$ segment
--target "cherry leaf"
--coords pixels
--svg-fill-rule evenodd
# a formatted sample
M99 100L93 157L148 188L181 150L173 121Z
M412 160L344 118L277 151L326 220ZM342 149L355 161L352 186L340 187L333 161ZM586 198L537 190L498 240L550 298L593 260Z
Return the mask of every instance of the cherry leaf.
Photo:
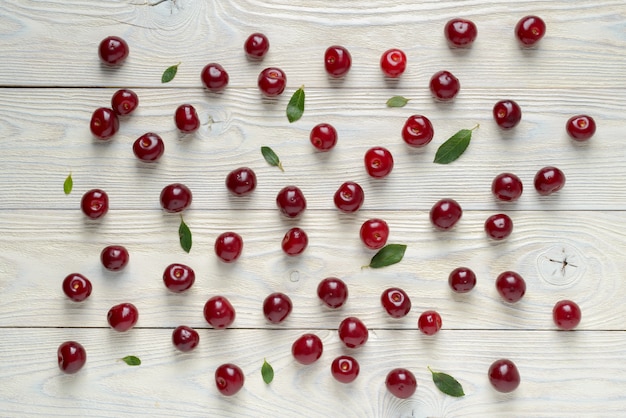
M395 264L401 261L406 251L407 245L401 244L388 244L379 250L372 258L369 265L365 267L375 268L379 268Z
M300 119L303 114L305 106L305 98L304 85L297 90L293 94L287 106L286 113L288 119L290 123L294 122Z
M389 107L403 107L407 104L410 99L406 98L402 96L394 96L387 100L386 105Z
M141 361L138 357L130 355L120 359L123 361L128 365L131 366L137 366L141 365Z
M269 147L265 146L261 146L261 152L266 162L272 166L276 166L277 167L282 171L284 171L282 164L279 158L275 152Z
M461 129L442 144L440 146L437 151L434 159L434 163L443 164L447 164L452 162L459 158L465 151L469 145L472 136L472 132L479 127L478 123L473 129Z
M274 377L274 371L272 366L264 359L264 362L262 366L261 371L262 377L265 383L267 384L271 383Z
M189 228L183 219L181 214L181 222L179 228L179 237L181 246L185 252L189 253L192 246L192 234Z
M178 64L170 66L163 72L161 80L162 83L167 83L174 79L177 73L178 67L181 63L180 61Z
M65 180L63 186L64 192L67 196L68 195L71 193L73 186L73 181L71 173L70 173Z
M453 377L445 373L439 372L434 372L429 366L428 369L432 375L433 381L440 391L448 395L455 397L461 397L465 395L461 384Z

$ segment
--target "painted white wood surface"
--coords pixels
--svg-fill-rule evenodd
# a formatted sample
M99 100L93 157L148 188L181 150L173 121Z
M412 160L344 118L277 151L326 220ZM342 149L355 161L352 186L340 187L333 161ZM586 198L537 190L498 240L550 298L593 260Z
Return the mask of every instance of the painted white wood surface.
M101 2L4 0L0 5L0 281L3 298L0 307L0 416L353 416L357 417L558 416L619 416L626 408L625 244L626 164L624 110L626 106L626 6L623 1L333 1L177 1L135 0ZM119 134L107 144L96 143L87 129L90 116L119 87L133 87L141 99L137 112L123 121ZM391 228L390 241L409 244L404 261L377 271L360 269L373 254L357 239L361 222L374 216L386 218ZM176 180L186 183L194 192L194 202L184 216L195 235L191 254L184 253L177 242L178 217L162 213L157 203L161 187ZM446 167L432 164L435 148L456 130L481 124L463 158ZM480 34L471 51L452 51L446 47L441 27L455 15L475 20ZM486 375L491 361L508 356L519 366L523 384L512 394L500 395L489 386ZM220 293L230 298L238 312L232 329L214 332L202 318L202 306L209 296ZM426 114L435 124L435 140L423 150L410 150L401 142L400 127L414 113ZM447 233L434 231L428 221L428 208L442 196L458 199L465 211L459 226ZM548 23L548 33L536 50L518 48L511 32L519 17L537 13ZM302 220L282 220L274 206L275 193L287 183L302 187L309 204ZM75 376L63 376L56 367L56 347L68 338L80 341L88 348L88 365ZM240 364L247 376L244 390L230 399L219 396L212 382L213 370L226 360ZM192 265L199 279L187 295L170 295L160 281L164 266L177 260ZM459 76L463 89L453 104L434 104L427 90L429 76L444 67ZM291 342L304 331L318 333L326 345L322 360L308 368L295 364L290 355ZM140 165L131 153L131 142L146 131L157 131L166 141L166 156L155 166ZM339 311L326 310L314 295L318 281L327 276L342 277L350 287L350 301ZM355 215L338 214L332 203L332 193L344 180L360 181L367 193L364 208ZM99 40L112 33L127 39L132 53L124 66L113 70L100 66L96 51ZM399 366L411 367L418 378L419 390L409 400L396 400L383 388L386 371ZM345 81L328 80L321 59L326 46L337 43L349 47L355 63ZM397 163L386 180L370 180L362 167L362 153L375 144L389 147ZM350 314L362 318L371 331L368 343L360 350L343 350L335 330L339 321ZM492 282L503 270L517 270L528 282L528 294L515 306L500 302ZM511 170L523 179L526 191L517 203L497 204L488 190L494 175ZM278 100L262 100L254 84L259 70L272 64L287 72L288 90ZM92 187L103 187L111 197L111 211L101 222L86 222L79 210L80 195ZM234 229L245 238L244 256L234 265L219 264L211 250L216 235ZM400 321L387 318L379 304L379 294L390 285L403 287L414 301L410 315ZM583 309L583 321L575 332L557 332L551 321L551 307L561 298L575 299ZM280 326L267 324L261 314L262 299L273 290L288 293L294 302L294 313ZM140 308L139 326L123 335L106 328L107 308L125 299ZM223 184L228 171L244 165L255 169L260 185L251 197L230 198ZM531 186L536 170L550 164L559 166L567 175L567 186L555 196L539 197ZM525 117L512 133L501 133L490 118L494 102L509 97L521 104ZM193 136L179 137L172 120L173 110L182 102L194 103L207 123ZM59 287L63 276L80 271L94 282L94 294L82 305L66 301ZM384 80L377 65L381 53L391 47L400 47L408 54L409 68L397 83ZM362 374L352 386L335 383L329 372L332 358L348 351L361 361ZM584 145L572 143L564 131L565 120L577 113L590 113L599 124L595 137ZM230 74L230 85L223 94L206 94L199 81L199 70L211 61L221 62ZM311 127L324 120L339 130L338 148L324 155L314 152L307 138ZM504 242L488 242L482 230L483 221L495 211L512 215L515 233ZM120 275L106 272L98 262L99 250L111 243L126 245L132 261ZM311 245L300 258L287 258L280 252L280 238L294 224L306 229ZM182 323L200 329L201 345L194 353L178 354L170 343L171 330ZM469 295L454 295L447 286L447 274L461 264L474 269L479 284ZM467 395L460 399L446 397L435 389L426 366L452 374L462 382ZM246 36L260 30L270 37L270 53L262 63L247 62L241 49ZM443 331L431 338L420 335L415 325L420 312L433 307L442 313ZM290 94L303 84L307 93L305 117L290 125L283 113ZM271 145L284 160L285 173L267 165L258 151L261 145ZM277 378L267 387L259 376L263 357L273 364ZM412 98L404 109L386 109L385 100L396 93ZM159 83L163 69L182 60L176 79L167 85ZM564 272L546 259L566 256L577 263ZM130 353L140 356L145 364L133 369L117 360ZM64 196L61 183L71 170L75 183L73 194Z

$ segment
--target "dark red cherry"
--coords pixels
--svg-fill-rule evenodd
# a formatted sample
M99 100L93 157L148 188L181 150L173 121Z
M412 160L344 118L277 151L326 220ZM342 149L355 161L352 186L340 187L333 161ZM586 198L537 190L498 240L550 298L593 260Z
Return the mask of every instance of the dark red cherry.
M175 123L178 129L183 133L191 133L197 130L200 126L200 120L196 110L191 104L182 104L176 109L174 117Z
M218 367L215 372L215 381L217 389L222 395L229 396L235 395L243 387L245 378L242 369L231 363L223 364Z
M139 160L147 162L154 162L160 159L164 152L165 148L162 138L158 135L152 132L148 132L136 139L133 145L133 151L135 155Z
M342 383L349 383L355 380L359 374L360 368L359 364L356 359L350 356L343 355L334 359L331 365L331 373L334 378L338 381Z
M390 316L394 318L400 318L406 316L409 312L411 308L411 301L405 290L398 288L388 288L381 294L381 303L383 307Z
M204 308L204 316L207 322L213 327L217 329L225 328L229 326L234 322L236 315L235 309L228 299L222 296L215 296L206 301Z
M411 397L415 392L417 388L417 382L413 373L405 368L397 368L390 371L387 376L385 383L388 390L391 394L401 399L405 399Z
M545 34L546 30L546 24L539 16L526 16L519 20L515 27L515 34L521 46L525 48L531 47L541 40Z
M109 206L109 201L107 193L100 189L92 189L85 193L81 199L81 209L86 216L92 219L97 219L103 216L108 212Z
M292 345L292 354L295 360L301 364L306 365L311 364L319 359L323 352L323 344L320 338L314 334L307 333L296 339Z
M276 199L276 203L282 214L289 218L297 218L306 208L306 200L302 191L297 186L286 186L278 192Z
M240 256L243 250L243 238L238 234L230 230L219 235L215 240L214 249L217 256L220 260L226 263L231 263L237 260Z
M173 292L179 293L187 290L195 283L195 273L193 269L186 265L178 263L173 263L166 267L163 274L163 281L166 288Z
M421 147L426 145L431 142L434 136L434 131L432 123L427 117L420 115L412 115L406 120L402 130L402 138L406 144L412 147Z
M515 364L511 360L505 359L499 359L492 363L489 369L488 374L489 380L493 388L497 390L498 392L507 393L514 391L519 385L521 380L519 372Z
M248 58L255 60L259 60L263 58L269 50L270 44L268 38L264 34L260 33L254 33L249 36L245 42L244 46L244 50Z
M131 303L121 303L110 308L107 315L107 320L110 326L117 331L124 332L130 330L137 323L139 314L136 306Z
M346 283L339 279L334 277L328 277L319 282L317 289L317 295L328 308L336 309L342 306L348 298L348 289Z
M225 69L219 64L215 63L210 63L205 66L201 72L201 79L204 86L209 90L213 92L219 92L223 91L226 87L229 81L229 76Z
M65 295L73 301L77 302L81 302L88 298L92 291L92 285L90 281L86 277L81 274L77 273L72 273L65 277L62 284L62 288Z
M266 297L263 304L263 311L264 315L269 322L276 324L280 323L285 320L292 310L293 306L291 299L286 294L278 292L274 292Z
M451 48L467 48L471 46L477 37L477 27L472 21L460 18L455 18L448 21L444 27L444 34L448 43Z
M108 36L100 42L98 51L100 59L104 64L111 66L117 66L123 63L129 54L129 47L125 40L117 36Z
M264 96L271 98L282 94L286 86L286 82L287 80L286 75L280 68L270 67L263 70L259 75L257 80L258 88Z
M138 106L139 102L137 94L133 91L129 89L120 89L114 93L111 100L112 110L118 115L128 115L132 113Z
M355 182L349 181L342 184L337 190L334 195L334 205L341 211L347 213L352 213L358 211L364 202L364 192L361 186Z
M161 192L160 199L161 206L166 212L175 213L180 212L187 208L192 203L192 194L190 189L182 183L174 183L164 187Z
M257 179L254 171L247 167L241 167L231 171L227 176L225 183L228 190L235 196L243 196L249 194L256 189Z
M91 116L90 125L90 130L95 137L101 140L107 140L114 136L119 131L119 121L118 117L112 109L102 107L95 110Z
M351 56L348 50L341 46L335 45L327 48L325 52L324 59L326 72L333 78L339 78L345 76L350 69L352 61Z
M111 245L104 248L101 252L100 257L102 265L108 270L113 271L118 271L123 269L128 264L129 260L129 254L126 248L120 245Z
M308 244L308 237L305 231L300 228L294 227L296 228L292 228L286 232L281 243L281 246L283 250L287 255L292 256L300 255L307 248Z
M199 343L200 338L198 332L190 327L186 326L179 326L175 328L172 334L172 343L179 351L186 352L193 351Z
M87 357L85 348L79 343L75 341L66 341L59 345L57 352L57 357L59 369L66 374L73 374L79 371L86 363Z

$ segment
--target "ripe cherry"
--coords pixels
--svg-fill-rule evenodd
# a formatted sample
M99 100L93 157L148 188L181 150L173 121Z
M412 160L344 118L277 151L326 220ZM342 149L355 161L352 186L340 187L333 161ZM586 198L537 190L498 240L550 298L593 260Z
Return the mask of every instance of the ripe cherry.
M484 228L487 236L495 240L501 240L509 236L512 232L513 228L513 224L512 220L508 215L501 213L492 215L485 221Z
M477 27L472 21L460 18L455 18L448 21L444 27L444 34L450 48L467 48L471 46L477 37Z
M111 245L104 248L101 252L100 257L102 265L108 270L113 271L119 271L125 268L129 261L129 254L126 248L120 245Z
M171 291L177 293L183 292L191 288L195 281L195 273L193 269L186 265L178 263L172 263L165 268L163 275L163 281L166 288Z
M92 285L89 279L81 274L77 273L72 273L65 277L62 284L62 288L65 295L73 301L77 302L81 302L88 298L92 291Z
M197 130L200 126L200 120L196 110L191 104L182 104L176 109L174 117L175 123L178 129L183 133L191 133Z
M350 69L352 61L350 53L345 47L334 45L327 48L324 55L325 68L327 73L334 78L339 78L345 76Z
M431 77L429 86L433 97L440 101L450 101L457 95L460 89L460 82L451 72L443 70L436 73Z
M498 200L511 202L516 201L522 195L523 189L523 185L521 179L513 173L506 173L506 172L497 175L492 182L491 189L492 193Z
M411 115L406 121L402 130L402 138L406 144L412 147L421 147L430 143L434 136L434 131L432 123L427 117L420 115Z
M95 110L92 114L90 122L90 130L95 137L101 140L107 140L114 136L119 131L119 119L112 109L101 107Z
M462 216L462 208L455 200L446 198L440 200L434 204L429 213L431 223L437 228L441 230L447 230L451 228L459 221Z
M519 20L515 27L515 34L521 46L526 48L534 46L545 34L546 30L546 24L539 16L526 16Z
M108 36L100 42L98 51L100 59L104 64L111 66L117 66L123 63L129 54L129 47L125 40L117 36Z
M375 218L364 221L360 229L360 238L367 248L372 249L380 249L386 244L389 234L389 227L386 221L376 218Z
M381 70L387 77L396 78L403 74L406 68L407 62L406 54L402 50L394 48L386 51L382 54L380 62Z
M152 132L148 132L136 139L133 145L133 152L138 159L145 162L155 162L163 155L165 148L162 138L158 135Z
M379 147L374 147L367 150L364 157L364 162L366 170L371 177L378 178L386 177L392 171L394 164L393 156L387 148Z
M276 324L280 323L287 318L287 316L291 313L293 306L291 299L286 294L278 292L274 292L266 297L263 303L263 311L264 315L269 322Z
M296 339L292 345L292 354L295 360L304 365L308 365L318 360L321 356L323 352L323 344L320 338L314 334L307 333Z
M252 33L246 40L244 44L244 50L248 58L255 60L260 60L265 56L268 51L270 46L268 38L264 34L260 33Z
M497 392L508 393L513 391L520 385L520 374L515 364L511 360L505 359L499 359L492 363L489 369L488 374L489 380L491 384Z
M367 342L369 333L367 328L361 320L355 317L346 317L340 324L338 328L339 337L344 344L349 348L357 348L363 345Z
M569 136L576 141L584 142L591 138L594 134L596 130L596 125L595 121L591 116L585 115L577 115L572 117L567 121L566 126L566 130Z
M512 303L518 302L524 295L526 291L526 284L522 276L515 272L511 271L506 271L500 274L499 274L495 282L496 289L502 298L506 301Z
M192 328L187 326L179 326L175 328L172 334L172 342L176 349L182 352L187 352L191 351L196 348L199 343L200 338L198 332Z
M501 128L507 130L512 128L519 124L522 114L520 106L514 100L500 100L494 105L492 113L497 125Z
M242 196L250 194L251 192L255 190L257 183L257 179L254 171L247 167L240 167L230 172L227 176L225 182L227 188L234 196Z
M327 123L320 123L312 128L311 132L309 137L312 144L316 149L323 152L328 151L336 145L337 141L337 132L335 128L331 125Z
M562 189L565 184L565 174L559 169L552 166L548 166L539 170L534 177L534 186L537 192L541 195L549 195Z
M362 205L364 201L364 192L361 186L355 182L349 181L342 184L337 190L334 195L334 205L341 211L347 213L352 213L357 211Z
M229 396L235 395L243 387L245 378L242 369L231 363L227 363L219 366L215 372L215 381L217 389L222 395Z
M214 249L217 257L226 263L231 263L237 260L241 255L243 248L243 240L240 235L231 231L220 234L215 240Z
M110 326L117 331L122 332L130 330L137 323L139 315L138 310L132 303L121 303L110 308L107 314L107 320Z
M192 194L190 189L182 183L174 183L164 187L161 192L160 199L161 206L166 212L173 213L181 212L191 204L192 200Z
M59 369L66 374L73 374L79 371L86 363L87 357L85 348L79 343L75 341L66 341L59 345L57 352L57 357Z
M383 307L390 316L394 318L400 318L406 316L409 312L411 308L411 302L409 297L405 291L399 288L388 288L381 294L381 303Z
M133 91L129 89L120 89L113 94L111 102L111 107L114 112L118 115L128 115L132 113L138 106L139 102L137 94Z
M348 289L346 283L335 277L329 277L320 281L317 288L317 295L328 308L336 309L343 306L348 297Z
M306 200L301 190L295 186L286 186L278 192L276 199L276 203L282 214L289 218L297 218L306 208Z
M449 285L454 292L459 293L466 293L470 291L475 287L476 283L476 276L474 272L470 269L466 267L458 267L452 271L449 275L448 280Z
M286 232L281 243L282 250L289 256L295 256L301 254L307 248L308 244L308 237L304 230L296 227L292 228Z
M229 76L225 69L219 64L215 63L209 63L202 69L201 74L201 79L204 87L213 92L219 92L223 91L226 87L229 81Z
M557 327L563 330L571 330L577 327L581 320L582 315L579 305L570 300L561 300L556 303L553 308L553 321Z
M343 355L334 359L331 365L331 373L334 378L338 381L342 383L349 383L355 380L358 376L360 369L359 363L352 356Z
M213 327L217 329L222 329L228 327L234 322L236 315L235 309L226 297L220 296L214 296L207 300L204 306L203 314L207 322Z
M401 368L397 368L390 371L387 375L385 383L388 390L391 394L401 399L406 399L412 396L415 392L417 388L417 382L413 373L407 369Z
M275 97L283 93L285 88L287 79L285 74L280 68L270 67L265 69L259 74L257 82L258 82L258 86L262 94L267 97Z
M433 335L437 333L441 329L442 325L442 320L440 314L433 310L428 310L423 312L418 319L418 327L421 332L427 335Z
M84 214L91 219L97 219L103 216L108 212L109 206L109 201L107 193L100 189L93 189L86 192L81 199L81 208Z

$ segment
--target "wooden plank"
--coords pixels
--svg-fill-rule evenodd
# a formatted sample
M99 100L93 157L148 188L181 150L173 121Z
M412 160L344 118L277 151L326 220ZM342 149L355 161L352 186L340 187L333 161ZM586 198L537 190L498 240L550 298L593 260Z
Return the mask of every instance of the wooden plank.
M100 222L90 222L78 211L3 211L0 215L0 271L0 288L5 296L0 314L0 326L106 327L106 311L115 304L130 300L140 309L139 327L173 327L184 323L196 327L209 327L202 315L206 299L219 293L230 299L238 313L234 328L269 328L262 314L262 301L275 290L289 294L295 306L290 318L277 328L314 328L335 329L341 320L350 314L361 318L369 327L416 329L417 317L426 309L437 309L442 315L445 329L554 329L551 316L552 307L559 299L575 299L583 311L582 330L624 330L625 307L622 296L626 290L622 275L626 268L623 252L624 212L517 212L512 215L515 226L513 234L503 242L491 242L484 234L482 225L491 212L467 211L453 231L436 231L430 225L427 212L388 211L384 212L361 211L353 216L343 216L334 211L309 212L298 222L283 221L277 210L189 211L184 216L194 235L194 245L189 255L178 244L179 217L155 211L112 211ZM405 257L399 264L381 269L363 269L375 252L362 246L358 234L362 221L380 215L390 224L390 242L408 244ZM318 282L329 275L341 278L349 285L350 297L345 307L335 312L325 308L315 295ZM190 265L196 273L196 284L185 294L170 294L161 282L165 267L174 261ZM520 303L511 305L500 300L494 285L495 277L507 270L517 271L527 282L527 293ZM380 304L380 294L388 287L402 287L412 299L413 307L408 317L396 321L386 316ZM212 249L216 236L229 229L240 233L244 240L244 252L237 262L227 265L218 260ZM62 278L77 271L93 280L94 294L85 303L74 303L65 298L61 290ZM100 266L99 251L113 243L127 246L131 261L123 272L113 274ZM475 270L479 285L468 295L456 295L448 288L448 273L461 265ZM300 257L286 257L279 245L286 230L296 225L308 232L310 245ZM563 271L563 258L570 263Z
M568 416L618 416L625 408L626 368L622 360L626 345L623 332L582 332L442 331L432 338L417 335L411 331L373 331L367 343L357 350L345 350L333 331L315 330L324 343L324 354L316 363L304 367L293 360L289 347L302 331L250 330L202 331L200 345L191 353L177 353L170 341L171 329L135 330L123 335L102 329L5 329L0 343L1 377L4 384L0 386L0 414L7 416L100 416L122 417L142 415L149 411L151 416L215 416L226 417L259 416L361 417L366 416L438 417L443 416L523 416L527 417ZM492 361L504 357L514 361L520 372L522 382L516 391L507 395L498 393L490 387L486 373ZM61 375L56 364L56 348L67 339L81 340L88 353L87 365L75 375ZM232 398L218 395L213 379L214 369L224 362L236 363L245 372L244 388ZM385 375L394 367L406 367L414 373L418 382L417 392L408 400L400 400L387 393L384 384ZM329 369L333 358L348 353L360 362L361 372L353 383L345 385L333 381ZM453 398L440 393L432 382L427 366L453 375L464 386L465 398ZM268 386L261 380L260 369L264 357L274 366L275 380ZM129 367L118 359L131 353L142 358L142 366Z

